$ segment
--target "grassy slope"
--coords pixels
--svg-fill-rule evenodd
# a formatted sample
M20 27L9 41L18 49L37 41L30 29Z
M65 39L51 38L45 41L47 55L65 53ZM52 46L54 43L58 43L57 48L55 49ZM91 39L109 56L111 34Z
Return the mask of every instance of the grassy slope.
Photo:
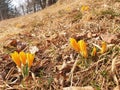
M11 88L23 88L20 86L21 82L21 78L17 78L17 82L10 84L12 81L8 80L11 78L15 79L16 75L21 75L17 71L14 64L8 54L14 50L21 51L21 50L28 51L31 46L36 46L40 49L36 54L35 61L34 59L33 67L31 67L31 71L35 74L35 78L29 77L28 80L24 81L25 85L25 88L42 88L46 90L53 89L57 90L70 85L70 82L68 78L71 69L75 60L78 59L80 61L74 73L73 85L82 86L90 85L99 90L112 90L117 84L113 77L115 74L119 81L120 77L119 69L120 65L118 59L119 61L120 55L119 57L120 47L119 41L120 33L120 11L119 13L120 6L120 2L113 0L109 1L101 0L69 0L63 1L61 0L56 4L41 11L36 13L0 22L0 31L1 52L1 65L0 69L2 78L4 82L1 87L4 88L9 88L5 83L11 86ZM77 40L84 39L88 44L89 50L89 54L93 46L92 43L100 44L102 40L108 42L109 49L104 55L99 55L94 58L90 56L87 60L87 64L83 63L84 59L70 47L69 42L69 37L73 37ZM86 5L89 6L89 10L82 12L80 10L82 5ZM66 61L67 66L60 70L59 69L63 66L61 65ZM116 66L116 72L111 72L111 67L115 66ZM112 66L112 62L116 56L116 63ZM8 71L9 73L12 67L14 72L13 71L9 76ZM17 42L15 45L10 43ZM108 40L111 36L113 38Z

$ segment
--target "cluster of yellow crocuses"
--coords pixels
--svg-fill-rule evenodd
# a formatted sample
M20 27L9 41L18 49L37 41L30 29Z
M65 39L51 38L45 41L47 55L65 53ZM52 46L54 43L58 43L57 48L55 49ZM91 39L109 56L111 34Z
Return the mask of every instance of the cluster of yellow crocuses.
M81 8L81 12L88 11L89 10L89 6L85 5L84 4Z
M15 51L12 53L11 54L12 59L20 69L21 67L22 69L22 66L26 65L27 63L30 68L32 64L34 59L34 55L30 53L26 53L22 51L19 53Z
M74 50L75 50L80 53L81 53L82 56L86 58L88 57L87 45L85 41L84 40L80 40L77 42L74 38L70 38L70 43ZM100 52L101 53L102 53L106 52L107 48L107 46L106 42L102 42L101 47L102 45ZM92 56L95 56L97 52L96 47L93 47L93 49L91 53Z

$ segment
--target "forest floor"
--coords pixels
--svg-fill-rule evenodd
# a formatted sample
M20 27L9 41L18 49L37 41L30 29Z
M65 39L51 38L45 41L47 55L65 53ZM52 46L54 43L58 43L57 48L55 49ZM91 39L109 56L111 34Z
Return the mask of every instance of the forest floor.
M120 78L120 0L60 0L55 4L38 12L16 18L5 20L0 22L0 81L0 90L9 90L7 89L16 90L74 90L119 90ZM10 55L13 51L21 52L19 51L30 52L32 51L35 52L35 58L33 64L30 69L30 75L24 80L21 74L18 70ZM69 39L74 37L78 41L83 40L87 43L88 57L86 58L82 57L80 53L75 51L71 46ZM102 41L107 42L107 52L100 54L99 51L100 51L99 47ZM95 56L91 56L91 52L94 45L97 49L97 53ZM78 61L76 65L75 64L76 61Z

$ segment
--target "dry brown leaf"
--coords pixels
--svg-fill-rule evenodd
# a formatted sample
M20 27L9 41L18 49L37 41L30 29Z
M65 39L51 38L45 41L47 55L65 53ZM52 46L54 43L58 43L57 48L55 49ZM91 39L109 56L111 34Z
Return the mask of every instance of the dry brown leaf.
M90 86L81 87L77 87L73 86L71 87L66 87L62 89L65 90L96 90L92 87Z
M4 44L4 48L8 48L12 46L12 47L16 47L18 43L19 42L15 39L11 40L7 40Z
M17 45L17 41L18 40L14 39L10 42L10 45L16 47Z
M114 34L106 33L108 34L102 34L101 36L102 40L106 41L108 43L112 43L117 40L117 36Z

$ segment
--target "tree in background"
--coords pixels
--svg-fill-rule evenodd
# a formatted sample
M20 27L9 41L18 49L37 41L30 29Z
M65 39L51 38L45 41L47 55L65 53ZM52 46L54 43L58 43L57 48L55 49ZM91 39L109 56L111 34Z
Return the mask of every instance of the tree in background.
M16 7L15 7L11 4L12 0L0 0L0 20L2 20L14 17L19 16L19 12L18 12Z
M19 7L15 7L12 3L13 0L0 0L0 20L2 20L15 17L22 15L23 15L36 12L45 8L57 2L57 0L25 0L25 2L21 5Z
M24 14L33 13L45 8L57 2L57 0L26 0L26 2L22 5L20 6L22 10L22 11Z

